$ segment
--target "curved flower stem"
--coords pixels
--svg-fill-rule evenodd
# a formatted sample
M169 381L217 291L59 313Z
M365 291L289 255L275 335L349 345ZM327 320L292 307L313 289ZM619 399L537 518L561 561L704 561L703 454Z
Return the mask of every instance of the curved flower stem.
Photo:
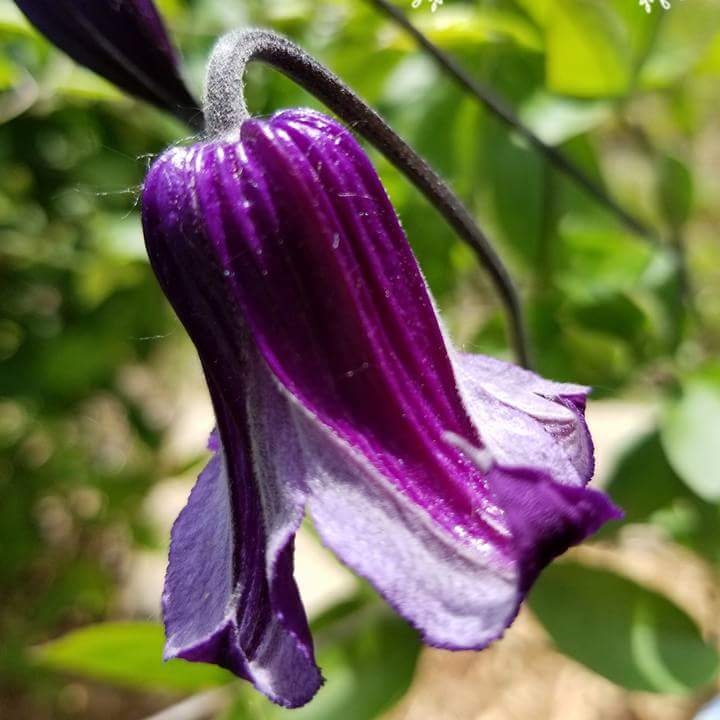
M391 129L387 123L344 83L320 63L288 39L269 30L252 29L228 34L219 40L212 54L208 68L204 105L207 133L211 136L236 134L243 120L249 117L243 91L243 79L247 63L257 60L273 66L317 98L375 147L416 186L471 248L489 273L509 317L510 335L519 362L527 368L530 364L528 343L519 296L507 270L486 237L462 203L431 167L403 140Z
M469 75L466 71L453 57L442 50L436 45L411 22L403 12L387 0L369 0L369 2L389 17L409 34L422 49L430 55L439 67L455 80L460 87L471 94L493 114L523 138L559 170L572 179L591 196L612 213L631 231L654 244L657 240L652 230L618 203L597 183L587 175L562 152L544 142L528 127L524 125L503 99L487 87L482 85Z

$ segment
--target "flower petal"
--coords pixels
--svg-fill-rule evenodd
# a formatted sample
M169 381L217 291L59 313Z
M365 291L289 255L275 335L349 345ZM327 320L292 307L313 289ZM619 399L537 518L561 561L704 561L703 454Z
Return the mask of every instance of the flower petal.
M242 147L246 157L240 178L231 161L217 170L226 199L238 180L254 211L253 233L241 239L255 252L254 268L245 255L230 254L227 261L236 300L256 345L274 374L304 408L351 446L356 448L405 495L451 532L460 522L470 524L469 533L501 545L504 527L480 474L450 443L437 442L444 432L452 431L472 442L478 438L457 392L453 370L427 289L392 207L364 153L347 131L319 115L283 113L268 123L249 121L243 126ZM237 248L237 239L227 233L225 237Z
M515 608L513 550L506 522L480 471L461 449L443 439L449 431L476 445L478 438L458 394L453 369L427 288L389 201L365 154L347 131L318 113L284 112L267 121L246 121L239 142L217 142L168 152L152 169L146 184L146 231L152 264L200 351L208 373L208 358L219 364L212 336L238 337L240 317L260 354L300 413L311 420L313 431L303 430L306 463L321 463L308 471L307 483L329 475L318 458L341 453L332 466L348 468L328 492L348 509L325 507L320 495L312 502L319 531L347 562L364 574L434 642L456 647L480 647L499 634ZM386 519L382 524L393 552L376 571L364 566L363 517L368 517L369 496ZM445 566L477 601L471 608L452 597L433 599ZM212 334L198 296L210 298L218 330ZM330 451L306 437L314 431L341 448ZM416 588L414 596L392 596L405 586ZM448 612L423 608L422 604L448 604ZM332 532L332 515L348 519ZM354 494L336 492L343 484L355 486ZM341 529L349 543L339 547ZM399 537L409 544L404 552Z
M518 571L514 564L499 562L494 545L467 536L460 525L455 534L449 533L432 521L425 510L408 499L359 452L310 417L297 420L301 428L310 488L309 508L320 538L342 561L372 583L394 609L419 631L427 644L450 649L481 649L500 636L513 619L522 598Z
M454 367L465 405L482 437L482 442L497 463L506 467L533 467L544 471L557 482L570 485L586 485L594 471L593 443L584 416L585 399L589 389L582 386L562 384L548 381L531 372L492 358L455 352L453 356Z
M592 450L582 416L586 388L554 384L499 364L449 352L432 301L398 220L374 170L352 135L332 120L312 111L287 111L266 120L247 120L238 136L169 151L152 168L145 187L144 214L148 251L159 280L198 348L214 400L223 446L236 452L275 432L273 424L238 423L237 418L255 418L244 404L256 381L245 358L250 346L277 383L293 421L279 420L283 439L272 438L275 448L292 447L291 482L305 494L322 539L349 565L365 576L431 643L457 649L484 647L512 621L525 591L543 565L613 515L614 509L601 495L583 487L592 473ZM239 617L254 613L255 598L239 598ZM252 476L252 487L277 486L277 477ZM238 465L229 484L234 488L244 480ZM233 426L247 427L246 435L227 432Z
M519 592L525 593L545 566L553 559L598 530L605 522L622 517L622 513L602 493L586 488L594 470L593 444L584 416L585 400L588 391L585 387L548 381L531 372L492 358L454 352L453 359L457 378L467 408L482 437L482 450L453 439L481 466L489 469L488 482L509 523L520 571Z
M527 592L541 570L552 560L596 531L607 521L621 518L622 514L605 495L593 489L556 483L548 474L532 469L507 469L497 465L490 472L489 482L508 518L512 533L520 572L519 592L523 594Z
M35 27L53 43L79 63L94 71L127 92L162 108L176 113L180 108L190 111L198 106L181 79L176 54L153 0L42 0L15 0L17 5Z
M167 633L166 656L216 663L247 679L272 700L288 707L298 707L314 696L322 681L314 660L307 622L293 577L293 538L303 516L305 500L302 461L288 407L263 363L258 359L249 359L246 374L248 385L246 421L238 423L222 394L213 393L223 443L201 475L173 529L168 570L163 598L163 612Z

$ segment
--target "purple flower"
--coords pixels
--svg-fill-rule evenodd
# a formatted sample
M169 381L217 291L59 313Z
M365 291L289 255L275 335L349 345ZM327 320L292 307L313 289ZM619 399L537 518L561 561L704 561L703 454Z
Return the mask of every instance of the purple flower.
M352 135L332 120L311 110L292 110L265 120L246 120L237 135L167 152L153 165L145 185L142 215L151 263L167 295L198 349L217 416L216 454L204 470L174 528L163 602L168 656L217 663L248 679L276 703L295 707L308 701L322 683L293 574L293 538L307 507L322 539L348 566L372 582L389 603L433 645L455 649L482 648L501 635L514 618L529 587L545 564L619 514L605 496L586 487L593 471L592 442L583 417L587 388L551 382L504 362L459 352L449 344L403 230L375 171Z
M17 5L35 27L53 43L79 63L94 71L127 92L184 118L189 118L193 112L199 116L197 105L180 76L176 54L157 10L152 0L15 0Z

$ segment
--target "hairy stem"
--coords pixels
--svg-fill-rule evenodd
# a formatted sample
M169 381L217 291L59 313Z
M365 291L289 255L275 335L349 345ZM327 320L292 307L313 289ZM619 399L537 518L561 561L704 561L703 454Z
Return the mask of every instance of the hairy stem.
M254 29L229 34L220 39L213 52L208 69L204 109L208 135L216 136L237 134L240 125L249 115L243 92L243 80L247 64L255 59L270 65L287 76L321 101L350 127L373 145L420 190L474 252L490 275L508 315L511 339L519 361L524 367L529 367L529 349L519 296L508 272L487 238L477 225L470 213L426 161L392 130L386 122L343 82L316 60L285 37L268 30Z
M530 128L523 124L504 99L477 81L450 55L439 48L409 20L405 14L388 0L369 0L370 3L390 18L411 36L415 41L435 62L444 71L464 90L470 93L488 110L523 138L559 170L569 177L622 222L628 229L653 243L657 241L651 229L625 209L606 192L602 187L586 174L563 153L542 141Z

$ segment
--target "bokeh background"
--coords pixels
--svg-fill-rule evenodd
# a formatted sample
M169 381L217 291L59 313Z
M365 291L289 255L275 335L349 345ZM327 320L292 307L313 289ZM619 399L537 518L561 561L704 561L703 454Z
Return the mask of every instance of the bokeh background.
M633 0L447 0L437 12L397 2L436 43L459 58L471 74L499 92L546 142L559 147L653 231L650 239L635 235L442 75L405 35L363 0L162 0L158 2L184 58L188 81L199 95L208 50L221 32L246 25L268 25L293 37L349 82L448 179L493 239L522 290L538 369L547 377L594 385L589 418L598 442L598 481L626 511L625 519L545 573L520 618L503 641L482 654L420 650L414 634L319 546L308 528L299 541L297 574L315 624L320 660L329 682L312 704L293 716L313 720L514 720L686 720L716 694L720 524L720 1L675 0L671 10L647 13ZM187 138L187 129L115 90L53 49L30 28L10 0L0 2L0 719L138 720L170 707L164 718L264 719L285 716L218 670L176 662L161 666L158 609L169 527L203 461L212 418L194 351L160 293L146 260L138 215L138 194L149 161L167 146ZM385 162L373 154L455 341L466 349L509 358L502 314L482 270L425 201ZM250 104L259 113L315 102L271 70L251 69Z

